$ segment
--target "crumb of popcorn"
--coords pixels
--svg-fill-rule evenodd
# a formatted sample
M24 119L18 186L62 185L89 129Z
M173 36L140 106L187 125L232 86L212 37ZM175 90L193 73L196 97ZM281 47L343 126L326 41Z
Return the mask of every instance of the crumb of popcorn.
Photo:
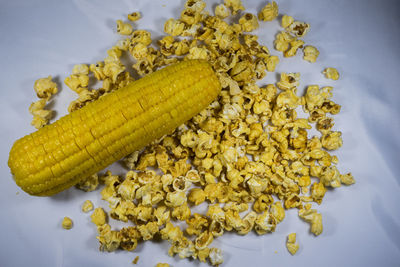
M132 264L137 264L139 260L139 256L136 256L132 262Z
M93 210L94 207L93 204L90 200L86 200L83 204L81 210L86 213Z
M67 230L71 229L73 226L73 221L68 217L64 217L62 223L62 228L63 228Z
M131 21L133 22L139 20L141 17L141 13L139 12L133 12L129 14L128 14L127 18Z
M339 71L338 73L337 69L330 67L324 69L323 73L327 79L338 80L339 78Z
M101 226L106 224L107 222L107 215L105 211L101 208L99 207L94 210L91 216L91 219L94 224L98 226Z
M299 244L297 243L296 242L296 233L292 233L287 236L286 246L289 252L293 255L297 252L299 248Z

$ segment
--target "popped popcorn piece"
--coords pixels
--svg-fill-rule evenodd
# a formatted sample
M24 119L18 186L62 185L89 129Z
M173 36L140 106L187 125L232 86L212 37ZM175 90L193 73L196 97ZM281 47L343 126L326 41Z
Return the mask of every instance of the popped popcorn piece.
M49 99L50 97L58 92L57 84L56 83L52 81L52 76L48 76L47 78L41 78L35 81L34 85L34 89L38 97L44 99Z
M346 185L350 185L355 183L355 180L352 174L350 173L348 173L344 175L340 175L340 179L341 183Z
M217 266L223 263L224 260L223 259L222 251L218 248L211 248L209 254L209 259L211 263L213 266Z
M293 255L297 252L299 248L299 244L297 243L296 242L296 233L292 233L288 235L287 238L286 246L289 252Z
M296 21L295 21L291 23L286 27L285 27L288 31L298 37L303 37L306 35L310 28L310 25L304 22Z
M117 20L117 32L122 35L129 35L133 32L133 28L131 24L127 23L125 23L121 20Z
M98 226L102 226L106 224L107 222L107 215L103 209L103 208L99 208L101 207L95 209L91 216L91 219L94 224Z
M259 26L256 16L250 13L246 13L239 19L239 23L242 27L242 30L246 32L250 32L258 28Z
M77 75L88 75L89 73L89 66L86 64L78 64L74 65L74 66L72 70L72 74Z
M313 46L309 45L308 45L304 47L303 52L304 54L303 59L312 63L316 62L318 55L319 57L319 52L317 48Z
M220 4L215 7L215 15L223 19L229 16L229 12L226 6L222 4Z
M120 232L114 231L112 231L110 225L108 224L104 224L102 225L97 227L97 230L99 235L96 237L99 241L100 245L99 249L102 251L106 251L110 252L114 251L119 248L119 247L121 243Z
M98 188L99 182L99 178L97 173L90 176L85 179L81 180L78 184L75 185L75 187L86 192L90 192L95 190Z
M336 68L329 67L324 69L323 73L327 79L338 80L339 78L339 73Z
M48 124L50 119L54 116L54 112L52 110L48 110L44 109L46 105L46 99L41 99L37 101L32 103L29 108L29 112L33 115L33 119L31 123L36 129L42 128L44 126Z
M242 4L241 0L224 0L224 5L229 8L231 8L232 12L233 15L237 14L240 10L241 11L245 10L244 6Z
M193 203L195 204L193 205L198 205L205 201L206 197L206 193L200 188L195 188L191 189L188 196L188 200Z
M282 90L288 90L299 86L300 74L301 73L288 73L282 72L280 75L280 80L277 84L277 87Z
M93 210L94 207L93 204L90 200L86 200L83 204L81 210L86 213Z
M334 132L329 132L325 134L321 137L321 143L324 148L328 150L335 150L341 147L343 143L341 136L341 132L339 131L332 131Z
M290 16L285 14L284 16L283 14L281 21L281 25L283 28L287 28L294 22L294 18Z
M175 36L181 35L185 27L185 25L184 23L177 20L170 18L172 19L167 20L164 26L164 31L168 34Z
M259 13L258 15L258 19L264 21L271 21L277 18L279 12L277 3L275 1L271 1L273 2L269 3L265 6L262 9Z
M128 14L127 18L131 21L133 22L138 20L142 17L140 12L133 12L129 14Z
M68 217L64 217L62 223L62 227L67 230L71 229L73 226L73 221Z
M310 223L311 226L310 231L316 236L321 234L323 230L322 219L322 215L318 213L317 212L315 209L310 209L306 210L304 209L300 209L298 213L300 218L301 218L307 222Z

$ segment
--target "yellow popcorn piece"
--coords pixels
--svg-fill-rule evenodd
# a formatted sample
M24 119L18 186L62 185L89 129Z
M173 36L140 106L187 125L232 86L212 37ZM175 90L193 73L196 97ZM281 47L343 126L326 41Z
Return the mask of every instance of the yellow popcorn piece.
M179 21L172 18L168 20L167 20L164 26L164 31L172 36L176 36L181 35L185 27L185 25L184 23Z
M258 215L255 221L255 225L254 228L256 232L258 235L262 235L267 233L274 232L276 227L276 220L274 216L267 211L264 211L264 212Z
M324 69L323 73L327 79L338 80L339 78L339 73L336 68L329 67Z
M92 214L91 217L92 222L96 225L99 226L105 225L107 222L107 215L103 209L104 208L96 208Z
M285 51L284 53L284 57L292 57L296 55L298 49L303 47L304 43L304 41L298 39L290 42L290 46L289 50Z
M155 267L169 267L171 266L167 263L157 263Z
M271 215L275 218L277 224L281 222L282 222L285 217L285 211L283 207L281 202L278 201L271 205L270 211Z
M310 28L310 25L304 22L296 21L295 21L291 23L286 27L285 27L288 31L298 37L303 37L306 35Z
M288 73L282 72L280 75L280 80L277 84L277 87L282 90L288 90L299 86L300 74L301 73Z
M229 11L225 5L221 4L220 4L215 7L215 15L223 19L229 16Z
M96 190L98 187L99 183L99 179L98 174L94 174L84 179L74 186L77 188L86 192L90 192Z
M242 30L246 32L250 32L258 28L259 26L256 16L250 13L246 13L239 19L239 23L242 27Z
M56 83L52 81L52 76L48 76L47 78L41 78L35 81L34 85L34 89L36 93L39 98L48 99L53 95L57 93L58 91L57 85Z
M74 65L74 66L72 70L72 74L77 75L88 75L89 73L89 66L86 64L78 64Z
M310 231L316 236L320 235L321 234L323 230L322 219L322 215L318 213L317 212L315 209L310 209L306 210L304 209L300 209L298 213L300 218L301 218L307 222L310 223L311 226Z
M266 67L267 71L271 72L275 71L276 66L279 62L279 58L276 56L269 56L266 60Z
M46 105L47 100L45 99L41 99L37 101L32 103L29 108L29 112L33 115L33 119L31 123L36 129L42 128L44 126L48 124L50 119L54 116L54 112L52 110L48 110L44 109Z
M208 59L209 55L207 54L209 53L207 49L202 47L192 47L191 49L190 47L189 53L186 58L191 59Z
M106 224L97 227L98 234L99 234L96 238L98 239L100 244L100 248L98 248L102 251L106 251L110 252L114 251L119 248L121 241L119 234L120 233L116 231L112 231L110 225Z
M68 217L64 217L62 223L62 228L63 228L67 230L71 229L73 226L73 221Z
M278 17L279 12L277 3L275 1L271 1L273 2L269 3L265 6L262 9L259 13L258 15L258 19L264 21L271 21Z
M343 134L339 131L333 131L325 134L321 137L321 143L324 148L328 150L335 150L341 147L343 143L341 136Z
M191 211L188 205L186 204L179 206L174 208L171 214L172 218L182 221L186 221L190 217L191 213Z
M244 6L242 4L241 0L224 0L224 5L229 8L231 8L232 12L233 15L237 14L240 10L241 11L245 10Z
M142 17L140 12L133 12L129 14L128 14L127 18L129 18L127 19L133 22L138 20Z
M122 35L129 35L133 32L133 28L131 24L127 23L125 23L121 20L117 20L117 32Z
M294 18L291 16L285 14L284 16L283 14L281 21L281 25L283 28L287 28L294 22Z
M319 52L317 48L313 46L309 45L308 45L304 47L303 52L304 54L303 59L312 63L314 63L316 62L318 55L319 57Z
M195 188L191 189L188 196L188 200L193 203L195 204L193 205L198 205L204 202L206 198L206 193L200 188Z
M185 192L181 191L177 191L175 192L171 192L167 193L165 201L165 204L169 207L177 207L182 205L186 203L187 200Z
M293 255L297 252L299 248L299 244L297 243L296 242L296 233L292 233L287 236L286 246L289 252Z
M149 240L153 238L156 233L158 233L159 229L159 228L156 222L149 222L149 223L137 226L137 228L143 240Z
M223 263L224 260L223 257L221 249L215 248L211 248L209 252L209 258L210 262L213 266L217 266Z
M350 185L355 183L355 180L352 174L350 173L348 173L344 175L340 175L340 179L341 183L346 185Z
M90 200L86 200L83 204L81 210L86 213L93 210L94 207L93 204Z

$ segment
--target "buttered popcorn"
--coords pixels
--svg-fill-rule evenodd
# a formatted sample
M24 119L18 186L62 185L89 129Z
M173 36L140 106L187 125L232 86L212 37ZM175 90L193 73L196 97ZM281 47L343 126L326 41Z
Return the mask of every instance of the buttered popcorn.
M287 209L297 209L299 217L310 224L310 231L317 236L323 233L322 215L310 207L312 202L321 205L328 189L353 184L355 180L351 173L341 174L338 168L339 157L329 154L343 145L342 133L335 128L334 115L339 114L341 106L332 101L333 91L332 86L307 85L304 95L299 95L301 76L297 69L279 72L278 81L268 84L258 84L260 80L274 72L282 59L295 56L302 49L304 60L315 63L319 55L319 50L301 39L310 31L310 25L287 15L282 16L281 25L283 29L276 36L272 46L284 56L278 56L260 41L253 31L264 26L265 21L275 20L278 16L278 5L273 1L267 4L256 15L246 11L241 0L225 0L216 6L213 15L205 10L206 3L201 0L188 0L178 18L167 19L163 26L166 34L153 43L150 31L136 29L134 22L141 18L141 12L128 13L126 22L117 20L117 31L123 38L109 49L104 59L96 63L75 65L64 83L79 96L70 104L68 111L73 112L111 92L124 87L136 77L141 77L180 60L205 59L213 66L222 86L220 96L204 110L170 134L125 158L123 162L129 170L126 174L118 175L108 172L87 177L75 187L92 192L102 183L101 196L108 204L108 210L98 207L91 213L91 219L97 228L100 250L113 251L120 249L132 251L142 242L160 237L170 243L169 255L195 259L216 266L223 263L222 250L213 247L213 241L229 231L244 235L253 231L260 235L272 233L285 218ZM49 77L34 86L41 100L32 105L31 111L36 117L35 125L41 127L49 121L51 111L45 111L44 107L49 96L57 92ZM288 251L293 254L298 250L295 234L290 234L286 244ZM109 217L130 225L114 231L108 221ZM333 79L339 76L328 67L323 73ZM93 204L86 201L81 210L87 212L93 210ZM205 213L194 212L194 206L208 206ZM311 136L308 130L314 127L319 135ZM98 89L92 88L92 80L101 83ZM129 67L123 57L130 57L133 61ZM298 112L301 106L307 117Z

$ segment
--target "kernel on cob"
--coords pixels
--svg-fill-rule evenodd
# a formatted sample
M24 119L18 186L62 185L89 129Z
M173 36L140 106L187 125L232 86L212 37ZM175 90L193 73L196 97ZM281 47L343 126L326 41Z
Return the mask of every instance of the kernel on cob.
M45 127L16 141L11 149L8 164L16 182L23 190L32 195L43 196L49 196L69 188L83 179L103 169L114 162L172 131L177 127L197 114L215 99L219 93L221 88L219 81L211 67L207 62L199 60L188 60L167 67L138 80L119 90L104 96L99 99Z

